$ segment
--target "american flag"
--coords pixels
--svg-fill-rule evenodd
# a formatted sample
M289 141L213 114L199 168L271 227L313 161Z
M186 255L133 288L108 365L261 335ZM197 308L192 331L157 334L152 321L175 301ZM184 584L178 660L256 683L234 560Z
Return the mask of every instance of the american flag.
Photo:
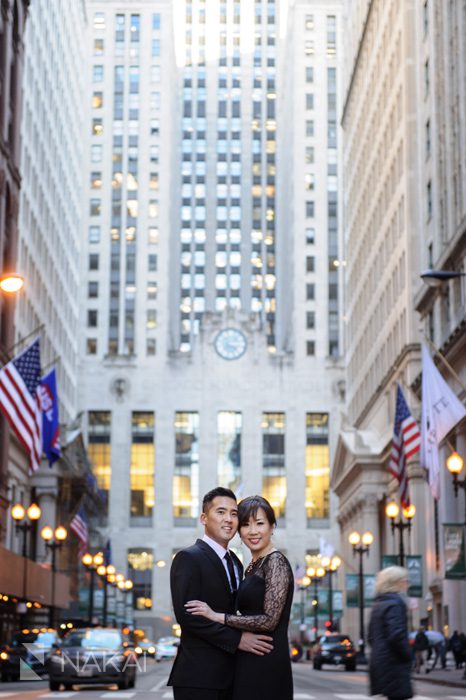
M70 523L70 529L76 534L79 539L79 548L78 552L80 558L87 552L89 540L89 535L86 516L83 506L76 513Z
M41 426L42 420L38 390L41 380L40 357L40 342L37 338L28 348L12 360L0 370L0 408L20 442L29 455L30 459L30 474L39 469L42 449L41 436Z
M408 491L408 481L406 463L408 459L420 450L421 435L416 422L411 414L403 394L400 386L397 384L397 395L391 456L388 468L389 472L398 480L399 484L401 504L403 508L408 507L410 503Z

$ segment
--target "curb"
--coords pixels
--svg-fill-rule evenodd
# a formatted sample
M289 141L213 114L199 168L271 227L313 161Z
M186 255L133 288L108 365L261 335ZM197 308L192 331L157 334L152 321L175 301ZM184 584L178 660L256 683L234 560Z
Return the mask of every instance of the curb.
M414 681L424 682L436 685L453 687L466 689L466 680L451 679L437 678L431 676L427 674L425 675L416 674L411 676Z

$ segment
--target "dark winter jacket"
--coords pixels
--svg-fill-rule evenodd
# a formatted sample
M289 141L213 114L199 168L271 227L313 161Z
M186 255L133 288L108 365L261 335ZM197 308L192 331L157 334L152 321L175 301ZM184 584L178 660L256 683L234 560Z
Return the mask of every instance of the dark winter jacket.
M371 647L370 665L369 669L370 679L370 694L375 695L379 694L391 698L402 700L413 697L411 678L412 655L408 640L407 619L407 608L403 599L398 593L386 593L377 597L372 610L369 628L369 643Z

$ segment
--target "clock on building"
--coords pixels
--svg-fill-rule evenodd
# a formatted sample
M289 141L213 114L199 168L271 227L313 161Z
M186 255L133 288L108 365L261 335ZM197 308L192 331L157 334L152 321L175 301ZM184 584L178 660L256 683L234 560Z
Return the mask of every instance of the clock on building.
M245 335L237 329L233 328L226 328L218 333L214 343L216 352L223 358L227 360L233 360L238 359L246 352L247 346L247 340Z

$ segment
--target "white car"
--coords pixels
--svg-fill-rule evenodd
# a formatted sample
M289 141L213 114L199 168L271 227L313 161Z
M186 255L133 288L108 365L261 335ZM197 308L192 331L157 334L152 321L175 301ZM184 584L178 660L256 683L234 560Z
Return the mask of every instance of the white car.
M179 638L175 637L162 637L157 641L156 646L155 658L158 663L164 659L174 659L177 653L177 649L179 645Z

